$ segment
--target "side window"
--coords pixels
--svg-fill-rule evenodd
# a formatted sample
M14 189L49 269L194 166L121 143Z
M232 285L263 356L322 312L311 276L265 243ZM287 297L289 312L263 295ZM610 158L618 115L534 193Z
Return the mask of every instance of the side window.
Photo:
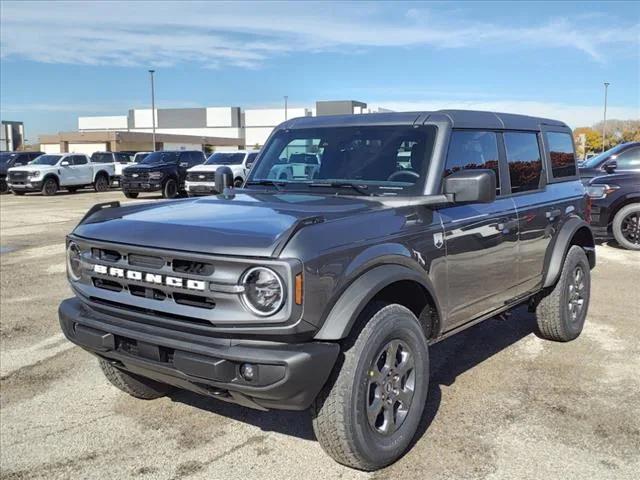
M13 166L22 166L28 164L30 160L26 154L21 154L17 155L14 161Z
M512 193L517 193L532 190L536 190L540 188L542 177L542 163L538 141L536 133L514 132L505 132L504 138L511 183L511 189Z
M618 155L616 159L617 164L617 168L621 170L640 170L640 148L632 148Z
M201 164L204 162L203 154L200 152L190 152L189 156L188 161L190 167Z
M572 139L570 135L566 133L552 132L546 132L546 136L551 162L552 176L555 178L571 177L576 175L576 163Z
M445 177L460 170L473 169L490 169L494 171L496 177L497 195L500 194L499 159L497 141L497 136L495 132L481 131L453 131L451 137L444 174Z
M81 155L77 155L73 157L73 164L76 165L84 165L88 163L86 157Z
M258 154L256 153L251 153L247 155L246 166L247 168L251 168Z

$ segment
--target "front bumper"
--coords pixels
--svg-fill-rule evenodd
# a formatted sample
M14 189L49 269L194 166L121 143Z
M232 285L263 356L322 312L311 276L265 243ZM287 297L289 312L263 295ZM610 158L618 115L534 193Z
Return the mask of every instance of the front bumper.
M328 378L339 354L339 344L326 342L282 343L262 341L245 341L222 338L203 337L190 341L163 336L161 328L135 328L130 321L90 309L77 298L63 300L58 311L61 328L69 340L96 355L110 361L123 370L195 392L257 409L303 410L308 408ZM257 376L248 382L240 374L240 366L245 363L253 365Z
M133 182L122 178L120 180L120 185L123 191L132 192L154 192L162 190L162 180L150 180L137 182Z
M592 205L590 226L595 237L601 239L605 239L612 238L612 234L609 227L610 223L610 210L607 205L599 205L597 201L594 201Z
M25 180L24 182L16 183L8 183L9 188L14 191L29 192L33 192L42 190L42 181L33 181Z
M185 184L185 188L187 192L191 195L213 195L218 193L215 188L215 184L210 183L198 182L191 182L187 181Z

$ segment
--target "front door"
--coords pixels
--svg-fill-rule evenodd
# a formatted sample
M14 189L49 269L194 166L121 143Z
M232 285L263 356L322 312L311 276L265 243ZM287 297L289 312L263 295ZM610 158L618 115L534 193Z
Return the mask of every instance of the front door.
M438 210L441 215L445 234L448 286L446 331L499 308L515 296L513 291L518 282L517 259L518 245L517 216L513 200L502 195L505 181L502 177L498 149L498 133L490 131L459 130L452 132L445 170L445 176L462 169L487 168L495 170L498 188L496 201L490 203L479 203L448 206Z

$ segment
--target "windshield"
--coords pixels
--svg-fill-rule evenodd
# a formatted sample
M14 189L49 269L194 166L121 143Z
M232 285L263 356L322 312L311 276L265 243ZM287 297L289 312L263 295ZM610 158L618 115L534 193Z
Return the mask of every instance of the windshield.
M371 195L375 194L396 195L421 194L423 187L436 133L435 127L415 128L411 126L399 126L343 127L291 130L277 132L266 146L258 162L254 167L246 184L257 183L267 184L269 180L290 189L309 187L339 188L342 193Z
M153 152L144 158L144 159L138 163L144 165L149 165L167 163L177 163L178 155L174 152Z
M606 151L588 159L581 164L581 167L586 168L596 168L604 161L612 155L616 153L624 148L623 144L614 147Z
M3 152L1 153L0 154L0 165L4 165L17 156L17 154L15 153Z
M205 163L207 165L235 165L242 164L245 157L245 153L216 152L212 154Z
M30 162L30 165L48 165L52 166L57 164L58 162L62 157L61 155L49 155L45 154L40 156L36 159L34 161Z
M113 163L114 161L112 153L93 153L90 158L91 162L94 163Z
M133 161L137 163L141 162L145 158L150 154L145 152L146 153L136 153Z

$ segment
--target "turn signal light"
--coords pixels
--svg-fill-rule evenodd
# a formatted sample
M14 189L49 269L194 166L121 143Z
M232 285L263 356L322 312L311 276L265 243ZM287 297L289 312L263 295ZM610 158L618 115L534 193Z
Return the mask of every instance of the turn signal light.
M296 275L295 280L295 303L298 305L302 305L303 299L303 278L302 273L300 273Z

